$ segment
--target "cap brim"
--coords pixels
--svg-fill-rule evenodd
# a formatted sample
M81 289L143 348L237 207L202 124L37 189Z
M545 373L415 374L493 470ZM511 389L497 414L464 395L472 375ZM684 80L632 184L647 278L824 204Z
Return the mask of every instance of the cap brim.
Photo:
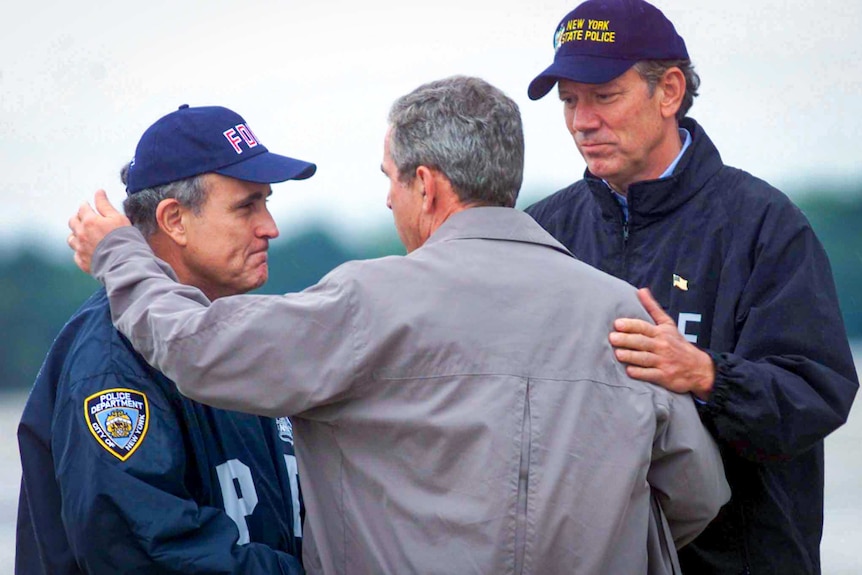
M635 64L637 60L623 60L581 55L562 56L558 55L552 64L531 82L528 89L528 95L530 99L537 100L546 95L561 78L577 82L591 84L602 84L610 81L624 73Z
M275 183L290 180L301 180L309 178L316 172L316 164L272 153L267 151L237 163L215 170L216 173L245 181L260 183Z

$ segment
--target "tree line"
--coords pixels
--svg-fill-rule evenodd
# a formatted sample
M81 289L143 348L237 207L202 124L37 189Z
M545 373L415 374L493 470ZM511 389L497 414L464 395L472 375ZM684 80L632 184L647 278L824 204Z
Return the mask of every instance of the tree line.
M70 252L64 261L35 249L21 248L0 257L0 385L0 389L25 389L32 385L41 364L56 335L75 310L100 286L97 282L77 269L72 262ZM806 215L820 238L830 258L847 331L851 339L862 339L862 188L858 194L807 196L796 202ZM361 245L340 241L320 225L293 236L272 241L270 252L270 281L255 293L283 293L299 291L315 283L333 268L348 260L369 258L405 253L391 225Z

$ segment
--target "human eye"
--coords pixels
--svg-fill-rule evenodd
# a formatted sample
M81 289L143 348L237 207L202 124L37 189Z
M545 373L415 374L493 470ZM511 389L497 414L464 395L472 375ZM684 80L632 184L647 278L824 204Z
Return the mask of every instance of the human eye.
M265 209L269 199L269 195L257 194L252 194L237 203L234 207L239 211L245 213L250 213L262 208Z
M618 90L603 90L594 93L594 97L596 102L601 103L610 103L616 101L623 91Z
M250 214L254 212L256 208L256 202L252 200L245 200L238 203L234 205L234 210L239 214L245 216Z

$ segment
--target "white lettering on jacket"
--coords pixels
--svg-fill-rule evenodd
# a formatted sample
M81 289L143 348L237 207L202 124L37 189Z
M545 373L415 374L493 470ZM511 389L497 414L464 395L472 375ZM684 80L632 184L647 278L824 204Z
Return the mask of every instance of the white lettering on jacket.
M688 341L696 344L698 340L698 335L687 333L687 327L689 323L700 323L702 320L702 314L686 313L680 313L678 319L678 330L685 338Z

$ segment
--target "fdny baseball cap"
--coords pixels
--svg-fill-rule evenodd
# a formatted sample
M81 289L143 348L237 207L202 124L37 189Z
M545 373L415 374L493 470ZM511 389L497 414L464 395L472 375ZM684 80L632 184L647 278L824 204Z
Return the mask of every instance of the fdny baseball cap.
M138 144L128 172L126 192L130 195L145 189L202 174L212 172L246 181L258 183L272 183L310 178L316 171L316 164L272 153L259 141L242 117L229 109L217 106L193 107L184 104L177 110L162 117L146 130Z
M529 99L536 100L546 95L561 78L581 83L598 84L608 82L624 73L640 60L666 60L689 59L685 43L672 24L659 9L642 0L587 0L565 16L556 29L553 38L555 50L554 62L531 82L528 89Z

